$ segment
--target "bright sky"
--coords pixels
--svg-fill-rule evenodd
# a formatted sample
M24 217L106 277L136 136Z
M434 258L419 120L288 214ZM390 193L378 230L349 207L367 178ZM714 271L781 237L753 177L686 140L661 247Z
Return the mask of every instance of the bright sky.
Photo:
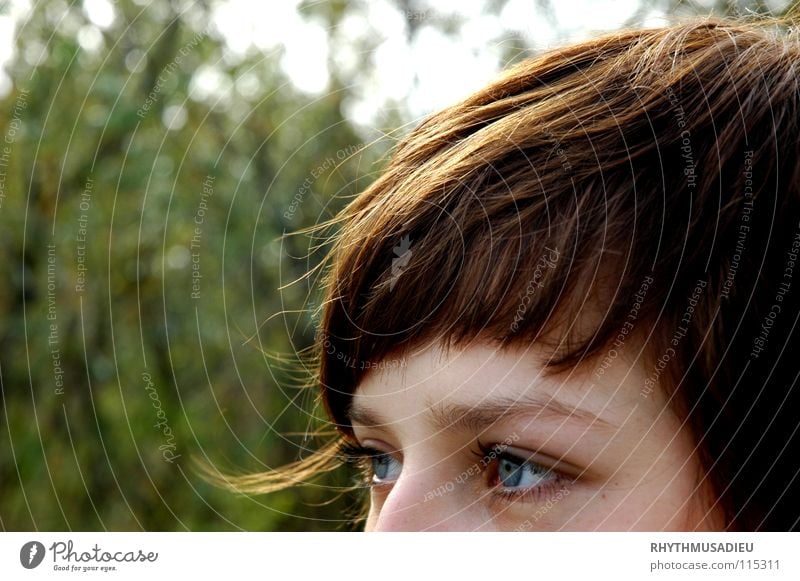
M411 14L419 26L414 42L407 43L407 21L391 0L373 0L357 4L336 30L329 33L320 22L302 18L296 9L301 0L218 0L212 3L212 33L223 38L229 50L227 60L235 60L254 50L269 53L283 49L280 63L293 85L309 95L323 94L327 87L329 55L333 64L354 80L353 95L345 113L356 123L367 126L374 124L384 106L400 103L405 117L416 118L456 100L485 84L502 66L503 43L510 33L522 36L533 48L545 48L554 44L585 37L597 30L614 29L634 13L641 0L558 0L553 2L557 28L537 9L535 0L510 0L499 15L483 14L484 3L455 0L435 0L436 12L425 10ZM116 18L114 3L108 0L84 0L83 5L90 24L86 25L62 18L68 4L63 0L44 0L46 14L53 24L75 33L82 47L93 52L104 49L99 29L111 26ZM0 65L13 57L14 38L31 10L31 0L11 0L0 19ZM201 97L213 97L230 89L230 80L209 65L199 70L192 88ZM378 44L370 56L372 67L361 67L357 52L360 39ZM464 24L454 36L443 33L438 25L447 24L447 19L460 19ZM47 57L46 46L31 46L24 55L28 62ZM236 80L236 88L258 92L251 79ZM0 73L0 96L12 88L6 73ZM644 24L657 24L661 13L654 10L645 16ZM148 10L158 10L159 2L134 1ZM188 22L192 22L190 2L185 2ZM202 30L206 23L197 21L197 30ZM337 50L331 55L331 43Z

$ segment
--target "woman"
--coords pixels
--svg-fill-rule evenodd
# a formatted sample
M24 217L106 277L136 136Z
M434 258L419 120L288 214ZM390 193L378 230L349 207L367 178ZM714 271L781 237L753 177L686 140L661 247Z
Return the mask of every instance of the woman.
M799 527L800 441L798 434L798 285L794 272L800 244L799 90L800 45L794 31L783 22L702 20L660 28L617 32L520 62L482 90L428 118L400 142L384 174L340 213L336 241L328 258L318 342L320 395L340 438L307 460L281 470L225 482L241 490L264 492L286 486L344 459L359 465L371 490L366 530L792 530Z

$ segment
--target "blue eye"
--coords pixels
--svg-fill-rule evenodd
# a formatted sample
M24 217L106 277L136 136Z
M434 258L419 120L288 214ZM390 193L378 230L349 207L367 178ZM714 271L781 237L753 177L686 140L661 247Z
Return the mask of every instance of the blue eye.
M551 471L539 465L505 453L498 457L497 470L497 485L507 488L522 489L534 488L553 479Z
M402 468L402 463L389 453L367 446L363 446L356 442L345 441L340 446L339 451L343 460L347 463L357 468L360 473L359 480L362 484L385 484L398 479Z
M396 480L399 476L402 468L402 464L389 454L378 454L371 457L371 463L373 476L372 480L376 483L382 483Z

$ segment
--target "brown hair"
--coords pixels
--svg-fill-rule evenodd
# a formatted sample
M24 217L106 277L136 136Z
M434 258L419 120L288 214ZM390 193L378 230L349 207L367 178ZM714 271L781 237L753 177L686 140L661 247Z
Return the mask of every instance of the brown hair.
M458 346L478 337L502 346L536 341L552 347L551 369L558 370L623 349L633 328L646 341L649 370L694 434L707 480L731 530L791 530L798 527L797 495L800 491L798 417L798 285L793 270L800 242L798 69L800 45L793 27L773 20L737 21L701 19L660 28L622 31L549 52L513 66L483 90L427 118L400 142L383 174L323 228L339 227L326 262L315 383L342 439L353 436L347 417L349 402L363 375L387 359L432 340ZM241 490L264 492L288 485L335 464L334 442L303 464L227 482ZM540 261L555 250L559 258L543 270Z

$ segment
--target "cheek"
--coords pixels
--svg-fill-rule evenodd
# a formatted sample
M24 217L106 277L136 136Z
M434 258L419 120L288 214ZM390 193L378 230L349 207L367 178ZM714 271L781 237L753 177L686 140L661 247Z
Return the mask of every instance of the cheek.
M634 424L617 438L617 449L621 456L615 470L609 472L609 478L598 487L591 500L585 503L584 512L575 519L585 521L589 529L611 530L684 531L697 529L703 519L706 510L697 508L706 500L707 491L699 486L701 467L693 439L676 418L666 411L654 416L651 422L643 421L638 426Z
M604 520L603 529L608 530L641 531L684 531L692 528L688 523L691 508L692 496L680 487L643 487L635 488L629 495L615 494L609 494L607 508L610 512Z
M669 497L667 492L659 496L660 491L643 487L631 488L611 484L599 489L583 486L575 486L560 501L533 506L529 509L514 512L516 524L508 521L502 526L506 530L514 530L522 524L522 530L555 531L687 531L686 520L688 505L680 507L688 497L680 493Z
M525 532L571 530L585 530L578 516L571 519L575 514L574 504L575 492L575 484L569 486L559 490L548 498L535 502L516 502L498 514L496 518L496 525L499 530L515 532Z
M669 454L677 451L667 447L647 458L629 463L613 477L595 487L576 491L571 504L573 514L568 525L570 529L586 530L635 531L681 531L694 530L702 519L703 513L696 510L704 492L697 489L699 464L693 455L681 453Z

